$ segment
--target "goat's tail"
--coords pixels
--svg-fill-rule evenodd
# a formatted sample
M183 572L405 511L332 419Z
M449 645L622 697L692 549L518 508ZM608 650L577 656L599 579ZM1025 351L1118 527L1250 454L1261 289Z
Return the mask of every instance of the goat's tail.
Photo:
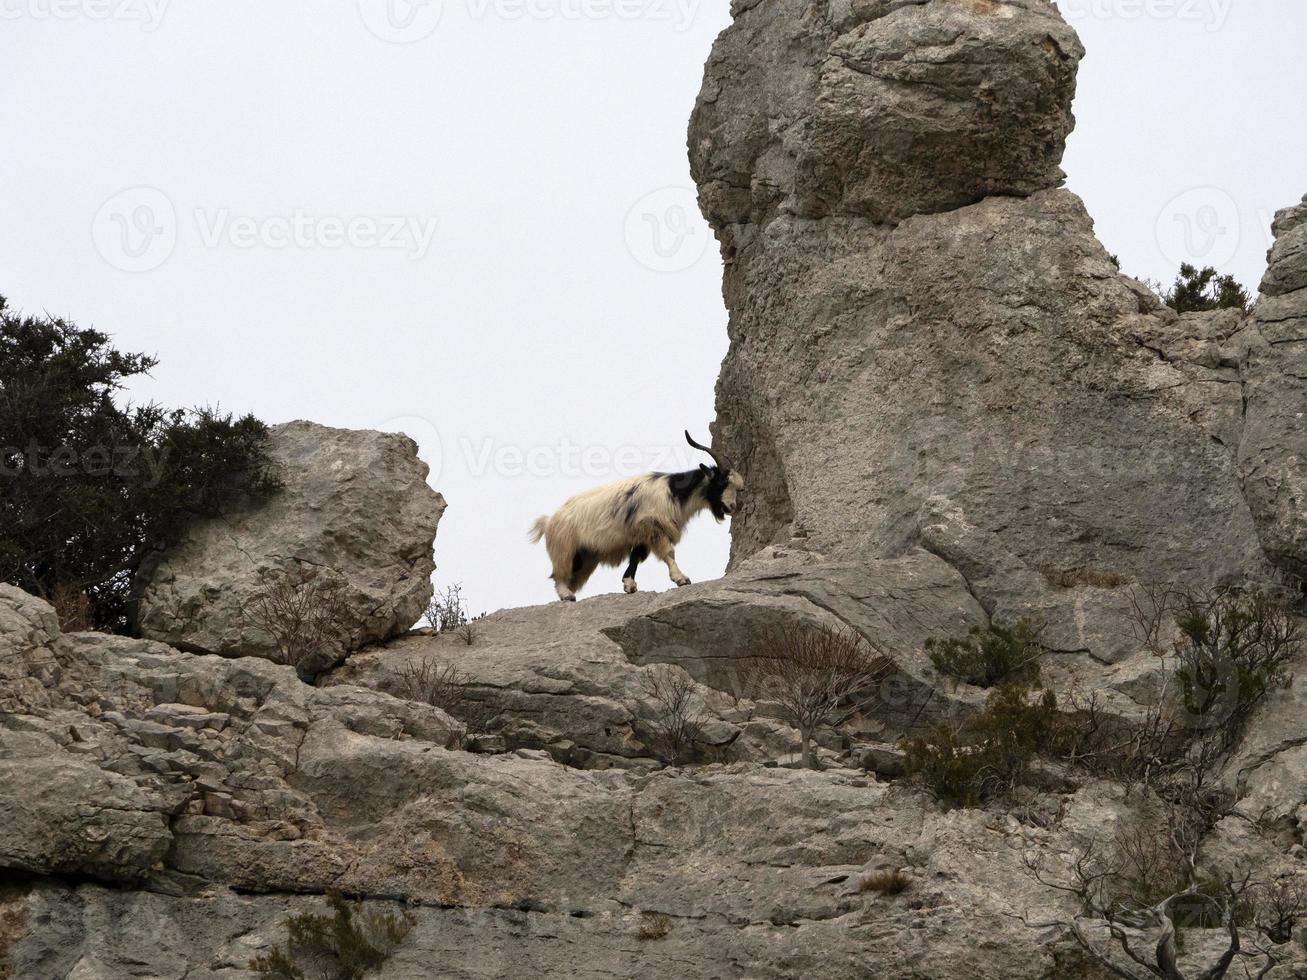
M533 543L539 542L544 536L548 518L543 515L533 523L528 535L529 540Z

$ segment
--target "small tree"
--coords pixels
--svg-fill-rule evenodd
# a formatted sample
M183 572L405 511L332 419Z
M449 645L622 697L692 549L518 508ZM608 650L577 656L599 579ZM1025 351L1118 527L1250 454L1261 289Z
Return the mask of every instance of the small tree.
M1164 302L1179 313L1200 312L1229 308L1247 312L1252 304L1246 289L1230 275L1220 275L1214 267L1206 267L1201 270L1186 263L1181 265L1179 275L1172 286L1163 296Z
M369 974L378 972L396 947L400 945L411 930L414 920L407 911L399 914L365 911L361 903L349 903L339 893L330 892L327 899L333 914L321 915L307 913L290 917L287 922L288 942L286 948L274 947L272 952L251 961L248 967L260 976L274 980L361 980Z
M1074 918L1052 922L1027 922L1031 927L1067 926L1080 946L1111 973L1129 980L1159 977L1169 980L1222 980L1236 962L1244 962L1246 976L1264 977L1288 956L1279 951L1290 939L1306 908L1307 891L1298 880L1255 882L1249 872L1204 872L1196 861L1201 834L1185 813L1171 810L1154 825L1125 827L1109 842L1089 840L1074 854L1069 872L1059 873L1050 868L1046 852L1032 851L1025 859L1027 873L1036 881L1075 897L1079 908ZM1185 931L1196 928L1221 928L1227 937L1226 945L1206 966L1189 975L1181 969L1178 956Z
M768 631L759 652L739 660L740 690L755 700L771 701L778 705L787 721L800 731L802 766L814 768L811 739L818 727L843 724L859 707L859 703L881 679L893 671L893 661L873 649L856 631L794 621Z
M658 664L641 677L642 691L647 701L653 706L656 749L669 764L678 765L691 755L699 731L700 717L700 701L693 680L683 669L667 664Z
M305 565L288 569L259 571L260 585L251 593L241 610L246 624L266 635L274 645L277 661L294 667L301 679L309 682L334 661L349 634L350 627L343 598L345 583L339 578L316 566Z
M153 357L114 350L107 335L57 318L24 316L11 312L0 296L0 578L48 599L62 592L86 595L96 627L121 631L128 629L132 580L148 555L174 541L195 518L218 515L276 491L277 481L270 473L264 424L251 416L239 418L208 409L170 410L154 405L120 405L121 393L130 379L148 373L157 363Z

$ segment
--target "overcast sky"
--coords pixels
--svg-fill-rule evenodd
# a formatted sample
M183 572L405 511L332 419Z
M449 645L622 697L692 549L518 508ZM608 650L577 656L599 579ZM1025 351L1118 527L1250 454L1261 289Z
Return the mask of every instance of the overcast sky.
M250 0L0 0L0 133L0 291L19 309L59 313L113 334L120 348L157 353L162 364L132 395L171 404L212 404L277 422L301 417L340 427L402 429L417 438L450 505L439 532L437 584L461 582L475 612L553 599L544 548L526 543L527 525L581 488L619 476L698 463L679 440L687 426L705 441L726 337L716 246L693 205L684 130L713 37L728 23L725 0L346 0L309 6ZM1253 287L1264 272L1270 215L1307 193L1307 120L1301 71L1307 9L1299 0L1066 0L1061 6L1087 45L1066 165L1070 187L1085 198L1103 240L1132 275L1170 280L1180 260L1219 265ZM725 566L729 530L702 516L677 551L681 566L697 581L718 576ZM586 594L620 589L620 570L600 570ZM643 588L669 588L664 568L649 562L640 574Z

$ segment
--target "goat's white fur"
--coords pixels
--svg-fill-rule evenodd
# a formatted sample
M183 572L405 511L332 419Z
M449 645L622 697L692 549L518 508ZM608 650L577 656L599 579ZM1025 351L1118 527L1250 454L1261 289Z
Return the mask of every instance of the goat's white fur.
M534 543L544 538L553 569L552 576L559 599L572 600L598 565L617 566L629 560L633 548L644 545L654 557L666 563L672 581L679 586L689 584L689 579L676 563L674 549L690 519L709 506L705 480L682 502L671 492L667 474L650 473L595 487L570 498L551 516L536 519L529 537ZM736 495L745 483L739 474L730 470L723 498L728 514L735 510ZM574 560L578 552L584 552L590 560L574 572ZM634 576L622 579L625 592L636 592Z

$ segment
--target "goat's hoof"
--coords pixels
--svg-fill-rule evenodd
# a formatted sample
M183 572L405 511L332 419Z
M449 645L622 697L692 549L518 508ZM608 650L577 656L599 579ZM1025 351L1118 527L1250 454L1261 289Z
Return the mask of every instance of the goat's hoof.
M573 603L577 601L575 595L570 595L568 596L560 597L560 601L567 602L573 602Z
M680 587L687 586L691 584L691 580L683 576L682 578L674 580L674 584Z
M623 579L623 587L626 594L635 594L638 590L635 580L632 577L627 579Z

